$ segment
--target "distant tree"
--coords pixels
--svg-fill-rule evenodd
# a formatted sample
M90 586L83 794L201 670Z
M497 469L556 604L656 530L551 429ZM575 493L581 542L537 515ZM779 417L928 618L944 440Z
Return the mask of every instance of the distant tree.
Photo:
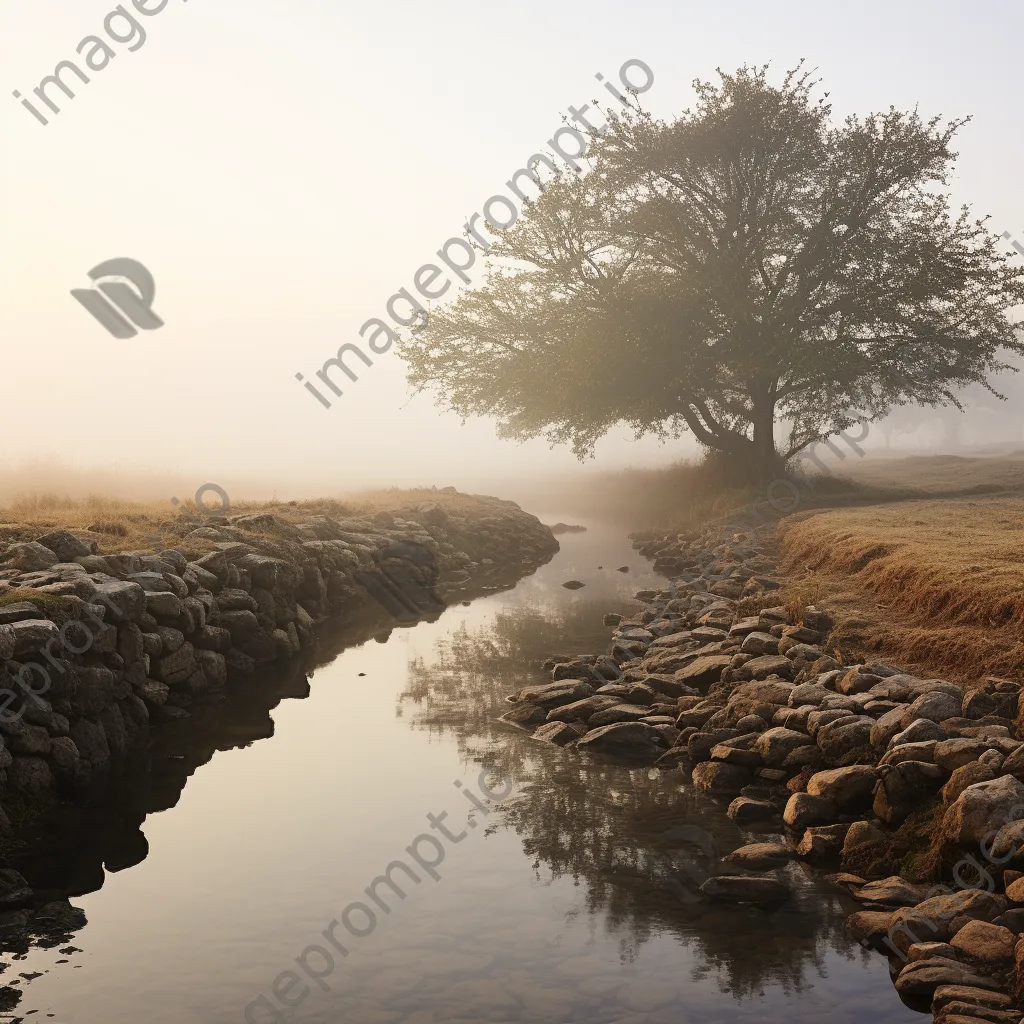
M778 88L768 83L767 66L720 74L720 84L695 82L698 104L666 124L634 109L615 119L601 137L593 133L588 172L553 176L489 253L490 272L483 284L430 315L428 324L401 345L414 387L437 389L440 401L462 415L494 415L504 436L570 443L581 458L613 424L626 421L639 435L675 436L688 429L705 448L738 460L753 479L769 480L795 452L864 418L876 419L900 403L955 404L952 391L1000 369L1000 347L1024 353L1006 316L1007 309L1024 301L1024 269L1011 267L994 234L964 208L954 217L942 188L956 155L949 145L964 119L947 123L892 109L832 125L830 104L810 96L816 83L797 67ZM790 423L786 441L777 445L774 426L783 419Z

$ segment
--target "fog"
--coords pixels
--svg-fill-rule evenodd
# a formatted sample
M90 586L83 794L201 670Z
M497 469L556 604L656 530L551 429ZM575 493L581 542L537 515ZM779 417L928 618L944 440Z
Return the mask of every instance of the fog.
M1024 202L1019 191L1018 42L1024 15L1017 4L865 2L856 7L818 2L620 3L418 4L408 0L366 5L258 0L172 0L157 13L137 18L146 40L117 22L113 58L61 103L46 125L20 102L88 36L99 33L114 4L100 0L6 0L0 13L0 63L9 98L0 110L0 227L4 240L0 294L5 442L1 455L2 497L25 488L188 496L203 481L284 498L369 486L433 484L516 496L522 483L626 466L655 466L697 454L689 436L664 445L617 429L598 445L596 461L583 468L568 450L501 440L489 420L461 421L410 390L395 350L377 355L327 408L302 387L371 318L386 317L387 303L533 153L547 146L569 106L589 102L629 59L644 61L655 75L643 105L665 118L693 103L692 79L768 59L778 74L805 57L823 78L838 120L849 113L919 106L923 114L976 115L963 130L952 198L1024 239ZM866 448L892 451L1022 442L1015 399L996 412L973 390L958 431L936 414L898 415L871 429ZM69 292L90 287L89 269L121 256L137 260L153 274L159 328L115 339Z

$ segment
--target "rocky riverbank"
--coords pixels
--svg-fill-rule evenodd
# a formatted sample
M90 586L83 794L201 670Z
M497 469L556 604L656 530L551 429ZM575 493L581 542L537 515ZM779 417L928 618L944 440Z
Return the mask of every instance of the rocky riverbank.
M732 853L701 887L704 898L773 908L789 899L788 864L801 860L832 872L836 887L865 906L846 923L860 943L889 957L896 989L903 1000L945 1024L1020 1024L1024 975L1024 752L1018 706L1020 683L988 676L967 689L942 679L920 679L890 664L844 663L828 641L835 624L827 610L778 603L774 561L749 534L637 537L637 548L674 580L668 590L639 592L643 610L626 620L610 614L604 622L614 627L608 654L550 659L551 681L512 694L505 721L579 755L610 757L687 775L695 787L728 803L728 815L751 833L774 833L770 842L754 842Z
M436 500L360 518L302 514L301 507L201 521L182 517L170 524L159 550L111 551L116 539L96 530L56 530L16 542L0 552L0 837L9 859L23 853L20 824L33 820L41 809L95 802L121 766L152 743L159 728L259 687L268 673L292 677L296 667L314 659L321 640L329 648L354 620L369 630L437 615L444 606L438 593L453 599L506 585L549 559L559 548L549 529L510 501L457 494L446 488ZM64 898L48 902L9 867L0 871L0 942L36 935L67 935L83 922Z

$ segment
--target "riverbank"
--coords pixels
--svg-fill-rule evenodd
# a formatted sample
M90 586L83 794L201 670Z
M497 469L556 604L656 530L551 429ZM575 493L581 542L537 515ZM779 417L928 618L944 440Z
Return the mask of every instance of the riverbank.
M766 832L777 838L736 849L699 888L702 899L722 904L753 904L769 910L785 904L791 894L781 869L795 860L834 873L835 884L866 907L847 921L854 939L890 956L896 990L904 1001L948 1024L1020 1021L1018 966L1024 957L1024 813L1024 744L1019 739L1018 682L982 677L971 686L911 675L895 665L845 658L829 641L836 621L828 611L779 598L784 582L768 546L750 536L648 534L637 539L637 548L675 578L672 589L637 593L643 610L614 624L607 654L550 659L551 682L518 690L503 720L577 756L608 758L684 775L697 790L728 803L728 816L755 838Z
M446 602L507 586L549 559L559 548L549 529L512 502L446 491L393 492L368 515L358 517L335 503L309 503L202 520L183 514L162 524L162 543L145 549L124 550L139 529L66 528L39 532L37 524L4 525L21 536L0 553L0 694L4 700L0 723L0 834L8 863L19 855L19 833L43 812L98 800L161 731L226 704L231 696L257 690L270 669L298 695L309 691L302 666L319 661L321 644L333 651L340 635L349 644L441 613ZM17 943L28 933L70 933L78 919L64 897L39 906L48 894L34 892L16 872L0 870L0 939Z

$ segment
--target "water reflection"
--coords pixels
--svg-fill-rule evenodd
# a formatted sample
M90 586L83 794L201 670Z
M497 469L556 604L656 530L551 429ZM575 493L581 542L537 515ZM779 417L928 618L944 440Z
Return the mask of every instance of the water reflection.
M538 663L554 653L595 653L607 647L606 612L631 610L630 593L652 583L617 530L561 537L563 552L513 590L461 605L405 630L375 612L327 636L315 658L160 732L146 758L89 807L61 809L74 819L41 821L20 865L33 883L82 898L91 921L73 940L85 953L35 950L8 971L42 972L24 1003L60 1010L56 1024L201 1021L205 1024L239 1024L248 1006L294 959L426 825L425 812L453 811L452 831L460 827L453 778L473 781L484 767L513 782L516 795L448 855L440 881L417 886L331 976L329 992L314 987L303 1004L276 1017L253 1016L254 1024L442 1024L571 1024L744 1024L748 1021L818 1021L827 1014L841 1024L871 1017L888 1024L917 1019L894 997L883 960L865 954L841 931L844 912L833 892L796 866L787 869L795 899L773 914L694 902L695 887L721 856L753 837L737 829L719 806L667 774L580 759L497 722L507 694L544 677ZM710 836L712 846L679 838L683 826ZM587 584L573 593L560 585L573 577Z
M453 737L466 756L516 781L521 798L506 812L506 824L517 832L539 878L570 878L585 889L585 909L618 937L632 960L650 939L668 930L691 955L693 981L714 978L720 990L740 999L763 997L771 987L794 997L827 975L828 953L877 968L878 962L848 937L842 925L845 915L858 908L797 863L784 871L795 899L772 914L751 908L721 907L702 899L695 890L718 866L702 851L673 849L663 838L684 823L709 834L721 857L747 842L779 838L736 828L721 805L683 784L681 775L612 764L539 743L521 731L496 721L508 707L504 696L549 677L539 666L553 653L599 653L606 650L610 630L599 627L604 613L615 608L607 599L585 598L560 609L558 579L540 574L530 604L497 613L485 627L460 628L438 641L431 655L411 664L411 683L400 698L401 712L416 728ZM889 1006L894 1019L914 1019L901 1007Z

